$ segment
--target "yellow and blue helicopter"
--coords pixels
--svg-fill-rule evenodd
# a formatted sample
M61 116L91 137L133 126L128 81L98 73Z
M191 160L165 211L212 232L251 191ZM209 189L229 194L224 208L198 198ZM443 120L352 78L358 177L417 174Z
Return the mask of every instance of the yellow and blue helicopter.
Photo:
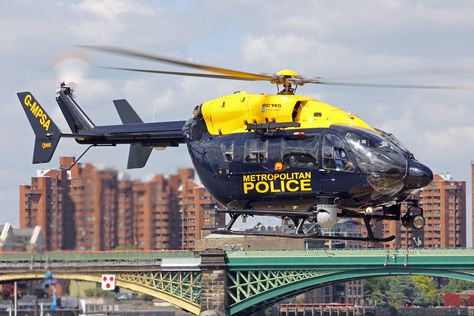
M106 67L119 70L232 80L267 81L277 85L278 94L255 94L239 92L205 102L194 108L191 118L186 121L144 123L126 100L113 100L123 125L96 126L74 99L72 88L62 82L56 100L72 132L63 134L29 91L17 94L36 135L33 163L49 162L61 137L74 138L78 143L93 146L114 146L118 144L131 144L128 160L128 168L144 167L153 148L186 145L195 168L203 184L223 207L217 211L230 214L230 221L220 233L237 233L231 229L240 216L274 216L293 221L294 231L283 236L328 239L344 239L381 242L393 240L395 236L375 237L371 225L371 220L395 220L412 229L421 229L424 225L423 211L413 197L417 190L429 184L433 177L432 171L418 160L391 134L371 126L353 114L312 98L295 94L297 87L306 84L322 84L397 88L448 89L457 87L371 84L367 83L328 82L319 78L308 79L291 70L283 70L273 75L259 74L203 65L110 46L84 46L88 49L203 70L207 73L168 71L136 68ZM314 223L324 228L332 227L342 217L362 219L367 229L366 237L348 237L309 232L305 229L304 223ZM274 237L282 234L265 233Z

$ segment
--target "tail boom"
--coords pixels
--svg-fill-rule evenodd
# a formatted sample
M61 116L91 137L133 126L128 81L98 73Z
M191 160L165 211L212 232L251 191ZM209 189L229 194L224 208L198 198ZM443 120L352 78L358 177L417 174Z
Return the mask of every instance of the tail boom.
M131 144L128 162L128 168L140 168L145 165L153 147L175 147L185 142L183 130L186 121L176 121L145 123L139 117L126 100L115 100L115 104L123 123L119 125L96 126L89 118L73 98L71 89L67 86L61 84L61 88L57 95L56 100L61 109L72 132L71 134L63 134L30 92L23 92L17 93L19 99L36 137L33 158L33 164L50 162L61 137L75 138L78 143L99 146L114 146L118 144Z

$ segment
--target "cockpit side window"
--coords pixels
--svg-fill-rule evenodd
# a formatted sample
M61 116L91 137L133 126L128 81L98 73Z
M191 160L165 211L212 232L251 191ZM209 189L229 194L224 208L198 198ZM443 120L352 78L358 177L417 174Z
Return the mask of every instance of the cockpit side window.
M309 139L301 140L287 140L283 139L281 145L281 159L284 165L289 167L308 168L313 168L318 166L318 162L319 136L316 136Z
M229 162L233 161L234 157L234 143L232 142L230 143L223 143L221 144L221 148L225 162Z
M338 170L336 171L354 172L355 168L346 151L343 141L338 137L334 135L328 134L324 136L322 151L323 161L323 167L327 169Z
M268 162L268 140L253 139L245 140L244 147L244 162L251 163L259 163Z

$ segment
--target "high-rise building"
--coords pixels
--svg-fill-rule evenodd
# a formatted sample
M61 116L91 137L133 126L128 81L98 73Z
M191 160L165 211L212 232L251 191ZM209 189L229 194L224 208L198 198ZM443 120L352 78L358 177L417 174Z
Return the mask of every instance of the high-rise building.
M168 176L157 175L149 181L133 181L111 169L102 169L90 164L74 164L74 157L60 157L61 168L38 172L37 176L32 178L31 185L20 186L20 227L32 227L39 224L46 236L48 250L109 250L124 246L143 250L164 249L193 249L195 240L201 238L210 230L218 225L223 225L225 220L224 216L215 214L216 203L205 189L196 183L193 169L179 169L177 174Z
M137 249L145 250L158 249L181 249L181 223L177 195L179 184L177 177L173 175L168 178L162 175L156 175L153 179L147 182L135 182L133 186L134 214L134 222L135 238Z
M384 231L385 235L394 235L398 237L392 242L385 245L389 247L401 247L414 244L424 247L466 247L466 185L465 181L454 181L450 175L435 174L432 183L421 189L417 195L420 205L424 209L425 225L423 230L417 231L407 230L399 221L386 221L384 224Z
M110 169L101 170L90 164L74 164L74 157L60 157L60 168L43 171L39 171L36 177L32 177L31 185L20 185L20 227L29 227L38 225L44 230L48 250L66 250L70 249L85 250L103 250L114 249L117 245L116 226L118 185L117 172Z
M68 195L70 179L66 171L59 169L58 170L37 171L37 176L31 178L31 185L21 185L19 192L20 228L31 228L37 225L41 227L46 239L46 249L51 250L75 249L75 235L73 225L73 217L74 213ZM67 235L62 233L67 231Z
M225 218L224 214L217 215L215 208L216 203L212 198L208 191L203 187L197 184L194 178L194 169L179 169L178 174L181 185L178 192L179 202L179 209L181 214L182 226L182 249L190 250L194 248L196 240L203 238L209 234L216 227L224 224Z
M135 247L134 242L135 231L134 218L134 214L133 183L127 176L119 175L118 191L117 212L117 223L116 228L117 232L116 237L118 246L131 247L131 248Z
M471 164L471 202L472 214L471 212L472 220L472 231L471 242L474 243L474 161L472 161Z
M70 170L70 183L68 192L68 196L71 200L73 207L76 238L76 244L75 249L80 250L106 250L113 249L118 246L116 233L118 192L118 172L111 169L104 169L98 168L92 164L75 164ZM61 166L71 166L74 162L73 158L61 157Z

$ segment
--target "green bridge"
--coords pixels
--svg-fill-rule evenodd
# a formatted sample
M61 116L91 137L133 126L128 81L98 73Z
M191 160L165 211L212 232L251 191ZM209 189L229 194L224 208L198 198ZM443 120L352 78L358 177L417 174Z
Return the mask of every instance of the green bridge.
M211 311L224 315L243 315L265 307L284 298L293 296L313 288L341 281L379 276L416 274L460 279L474 281L474 249L407 249L390 250L382 249L344 249L240 251L225 251L214 249L197 252L106 252L86 253L74 252L68 253L60 252L37 254L0 254L0 282L43 278L45 271L52 271L56 278L100 282L102 273L115 273L118 286L159 298L171 303L195 314L205 314Z

